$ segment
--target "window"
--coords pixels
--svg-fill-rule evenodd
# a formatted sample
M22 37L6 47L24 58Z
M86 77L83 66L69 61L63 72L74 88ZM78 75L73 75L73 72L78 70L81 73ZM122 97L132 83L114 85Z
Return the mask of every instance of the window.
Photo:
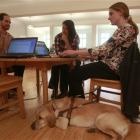
M44 41L48 48L50 48L50 27L38 27L28 26L27 30L29 38L30 37L34 37L32 36L38 37L38 41Z
M106 41L107 41L110 36L111 36L110 33L101 33L100 40L100 44L102 44Z
M79 48L86 48L86 43L87 45L86 40L87 42L87 37L86 33L82 33L84 34L80 33L79 35L80 41Z
M62 32L62 27L60 26L55 26L53 29L53 39L55 39L55 36L60 33ZM54 43L54 40L53 41Z
M79 48L91 48L93 43L92 40L92 26L90 25L76 25L76 30L79 36L80 40Z
M96 32L97 32L96 35L97 36L96 39L96 46L98 46L102 44L108 40L114 32L115 31L117 27L116 26L108 25L97 25Z

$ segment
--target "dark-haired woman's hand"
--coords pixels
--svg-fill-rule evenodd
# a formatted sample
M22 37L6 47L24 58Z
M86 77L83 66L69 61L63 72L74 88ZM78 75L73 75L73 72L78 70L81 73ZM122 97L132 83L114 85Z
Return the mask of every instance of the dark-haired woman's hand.
M66 34L65 36L64 32L62 35L62 39L65 43L65 45L68 41L68 38Z

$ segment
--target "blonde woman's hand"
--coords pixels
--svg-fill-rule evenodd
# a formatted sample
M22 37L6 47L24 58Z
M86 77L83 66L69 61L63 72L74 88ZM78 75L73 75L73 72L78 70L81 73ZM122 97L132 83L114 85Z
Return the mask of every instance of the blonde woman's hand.
M62 54L68 55L71 54L77 54L77 51L75 50L65 50L65 52L64 50Z
M66 50L62 53L66 55L67 54L68 55L72 54L76 54L80 56L88 56L89 55L87 49L83 49L79 50Z

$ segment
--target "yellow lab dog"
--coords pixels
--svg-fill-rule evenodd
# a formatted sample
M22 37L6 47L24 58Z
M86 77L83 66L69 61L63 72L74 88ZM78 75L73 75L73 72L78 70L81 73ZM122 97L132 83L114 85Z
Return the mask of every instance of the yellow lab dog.
M50 127L56 126L63 129L67 129L68 123L73 126L84 127L97 129L111 136L113 140L124 140L127 135L129 131L129 121L122 115L120 110L117 108L113 106L99 103L92 103L88 104L86 100L80 98L76 98L74 99L73 108L69 120L67 118L67 114L71 105L71 98L66 97L64 98L51 101L47 104L39 108L36 113L36 118L35 122L31 125L32 129L39 129L47 125ZM61 117L59 112L64 112L62 113L61 113ZM87 105L82 105L82 104L86 104Z

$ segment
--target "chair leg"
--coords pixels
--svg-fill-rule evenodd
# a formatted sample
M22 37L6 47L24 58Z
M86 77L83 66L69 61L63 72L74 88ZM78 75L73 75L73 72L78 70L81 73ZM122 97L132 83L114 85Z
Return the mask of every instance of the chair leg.
M39 69L36 69L36 81L37 93L38 98L40 98L40 94L41 88L40 79L39 75L40 77L39 73Z
M21 116L23 118L25 118L25 109L24 105L23 94L22 85L20 82L17 88L17 96L20 110Z
M123 99L123 93L120 93L120 97L121 105L121 110L123 111L124 106Z
M92 80L90 80L90 88L89 97L89 101L92 101L93 99L94 86L94 81ZM92 93L92 91L93 91L93 92Z
M97 89L97 102L99 102L100 98L101 90L101 86L98 86Z
M8 93L4 94L1 94L0 97L0 106L8 102Z

